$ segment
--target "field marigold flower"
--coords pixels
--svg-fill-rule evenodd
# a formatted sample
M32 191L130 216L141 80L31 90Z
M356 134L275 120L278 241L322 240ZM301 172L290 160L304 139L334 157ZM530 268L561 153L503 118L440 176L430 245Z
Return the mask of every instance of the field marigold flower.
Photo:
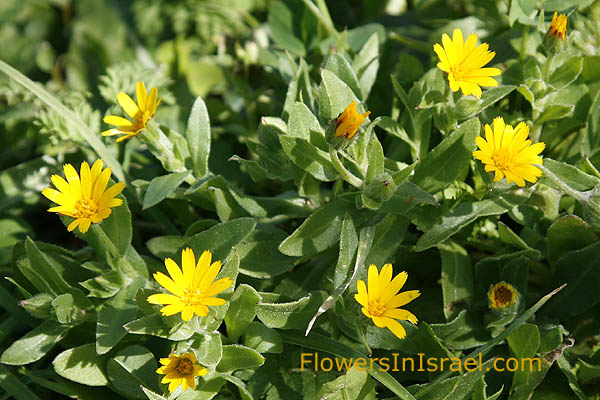
M172 294L161 293L152 295L147 298L148 303L166 305L160 310L163 316L169 316L181 312L181 316L184 321L189 321L195 314L204 318L208 313L208 306L217 306L225 304L226 300L215 296L230 287L233 283L231 279L227 277L214 281L222 267L221 261L216 261L211 264L212 253L207 250L203 252L197 263L192 249L187 248L182 251L182 270L171 258L167 258L164 262L170 277L158 271L154 275L155 280Z
M492 286L488 294L489 304L492 309L496 309L505 308L509 307L515 304L517 297L517 291L508 283L502 281Z
M65 164L63 168L66 180L56 174L51 177L52 182L58 190L51 188L46 188L41 191L43 195L60 206L51 207L48 211L75 218L73 222L68 225L67 230L72 231L78 226L81 233L86 233L92 223L97 223L109 217L112 212L111 208L119 206L123 203L122 199L114 198L124 189L125 184L121 182L115 184L107 189L107 185L111 175L111 168L103 169L103 161L99 159L93 165L91 169L86 161L82 162L79 175L71 164Z
M118 138L117 143L137 135L141 130L145 128L147 123L153 116L162 99L157 99L157 89L153 87L148 95L144 83L140 81L136 86L137 105L130 96L121 91L117 96L117 100L123 109L134 121L131 121L123 117L111 115L107 116L103 119L105 123L117 126L118 127L101 132L103 136L125 135Z
M547 33L551 37L559 38L563 40L565 39L566 35L567 16L563 14L557 15L559 13L555 12Z
M497 68L482 68L494 58L495 52L488 50L490 46L486 43L477 46L477 36L474 32L468 36L467 40L463 44L463 32L459 29L454 29L452 41L446 33L442 34L442 40L443 48L439 43L434 44L434 50L440 60L437 65L438 68L448 74L448 79L451 90L455 92L461 89L464 95L473 95L478 98L481 98L482 92L480 86L493 87L498 86L498 82L490 76L500 75L501 70Z
M421 295L418 290L414 290L398 293L402 288L408 278L408 274L403 271L397 275L392 279L393 270L392 265L388 263L383 266L380 273L375 265L369 265L367 286L363 280L357 280L357 287L358 293L354 296L357 302L362 305L362 310L363 314L372 319L376 326L382 328L387 328L396 336L401 339L405 338L406 332L404 328L397 320L405 320L414 324L418 321L416 316L407 310L397 308L410 302Z
M344 136L348 139L352 139L352 138L356 133L358 129L368 115L370 115L370 110L362 114L358 113L356 101L352 101L345 109L336 119L337 125L335 132L335 136L338 137Z
M534 183L543 172L533 164L543 165L543 161L539 154L544 150L545 146L543 142L532 144L531 140L527 139L529 132L529 126L522 121L514 128L510 125L506 125L502 117L498 117L493 120L493 131L489 124L485 124L485 139L480 136L474 138L480 150L474 151L473 156L485 164L485 171L495 171L494 181L498 183L505 175L508 183L514 182L520 187L525 187L525 181Z
M159 374L165 374L160 383L169 384L169 391L172 392L176 390L181 385L184 391L189 388L194 389L196 388L195 376L203 376L207 374L207 369L197 364L195 354L191 352L181 355L181 356L171 353L168 358L161 358L159 362L163 365L155 371Z

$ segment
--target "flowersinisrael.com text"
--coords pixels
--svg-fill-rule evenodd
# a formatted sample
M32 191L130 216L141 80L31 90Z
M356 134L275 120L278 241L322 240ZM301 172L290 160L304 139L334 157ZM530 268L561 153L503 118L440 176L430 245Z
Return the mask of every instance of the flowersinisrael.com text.
M418 353L416 358L400 357L400 353L392 353L392 357L375 357L371 358L361 357L353 358L323 357L316 353L301 353L301 370L328 371L334 370L341 372L347 371L353 367L361 371L371 370L378 368L384 371L416 371L431 372L448 370L457 372L484 371L509 371L507 372L541 370L541 358L506 358L498 357L494 359L490 366L485 367L480 353L477 358L473 357L462 359L455 357L425 357L425 353Z

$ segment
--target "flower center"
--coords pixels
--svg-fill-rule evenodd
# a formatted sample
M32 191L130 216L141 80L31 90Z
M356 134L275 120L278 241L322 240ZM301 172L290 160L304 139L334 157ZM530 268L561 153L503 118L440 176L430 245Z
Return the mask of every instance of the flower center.
M464 71L462 71L460 65L458 64L454 65L452 65L450 66L450 70L454 77L454 78L457 82L463 80L463 77Z
M183 301L185 305L190 306L195 306L201 304L201 302L203 298L202 293L198 290L191 290L186 288L184 291Z
M500 305L507 305L511 304L513 299L513 295L512 291L507 288L503 286L499 286L495 288L494 293L494 298L496 302Z
M97 213L98 206L94 200L86 198L82 198L77 201L74 206L75 210L74 215L75 218L88 218Z
M499 148L494 150L492 154L492 159L497 168L501 170L507 170L513 165L512 154L508 149L504 148Z
M383 315L386 310L386 308L379 301L375 300L371 300L368 304L368 310L371 315L375 316L379 316Z
M183 375L188 375L192 373L193 371L193 366L192 362L188 359L184 358L178 362L177 368L176 366L177 371L181 373Z

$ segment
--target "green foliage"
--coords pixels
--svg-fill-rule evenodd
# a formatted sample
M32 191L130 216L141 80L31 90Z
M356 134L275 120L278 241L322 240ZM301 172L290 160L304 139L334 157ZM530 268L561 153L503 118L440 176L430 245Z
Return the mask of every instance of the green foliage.
M15 399L326 399L599 399L600 223L600 7L593 1L371 1L342 3L322 0L79 1L22 2L7 0L0 3L0 145L0 309L0 388ZM85 233L65 229L75 218L45 211L55 205L39 194L66 165L101 159L112 170L109 185L125 182L120 204ZM155 278L173 271L167 257L181 266L181 253L190 247L198 258L207 249L223 267L208 277L231 279L231 286L214 295L226 303L208 306L208 315L184 321L180 312L170 315L147 297L167 292ZM541 177L521 188L495 177L474 155L476 139L497 116L513 126L524 120L532 142L545 142ZM484 87L481 99L450 90L447 73L438 68L433 45L459 27L466 38L472 32L496 54L487 66L501 69L497 87ZM368 266L390 264L409 275L401 291L419 290L421 296L401 306L418 317L417 325L401 320L405 339L375 324L355 298L359 278L368 283ZM136 136L122 144L102 135L107 114L128 117L116 100L121 91L136 99L136 82L156 89L162 101ZM192 352L207 374L195 378L195 389L169 391L157 370L169 356ZM474 370L393 368L394 356L401 364L422 359L481 360ZM343 112L353 100L360 114L371 111L352 139L334 136ZM502 281L516 289L514 306L492 308L489 288ZM568 16L566 41L546 35L554 10ZM495 371L497 360L534 360L533 368ZM368 368L333 368L363 358ZM173 292L191 302L192 284Z

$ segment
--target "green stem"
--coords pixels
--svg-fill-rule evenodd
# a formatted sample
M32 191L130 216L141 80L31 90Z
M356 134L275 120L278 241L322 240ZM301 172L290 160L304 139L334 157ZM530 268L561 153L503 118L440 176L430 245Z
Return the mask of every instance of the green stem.
M363 181L354 175L345 168L338 157L337 152L333 147L330 147L329 152L330 156L333 166L340 175L345 181L349 183L353 186L359 189L363 187Z

